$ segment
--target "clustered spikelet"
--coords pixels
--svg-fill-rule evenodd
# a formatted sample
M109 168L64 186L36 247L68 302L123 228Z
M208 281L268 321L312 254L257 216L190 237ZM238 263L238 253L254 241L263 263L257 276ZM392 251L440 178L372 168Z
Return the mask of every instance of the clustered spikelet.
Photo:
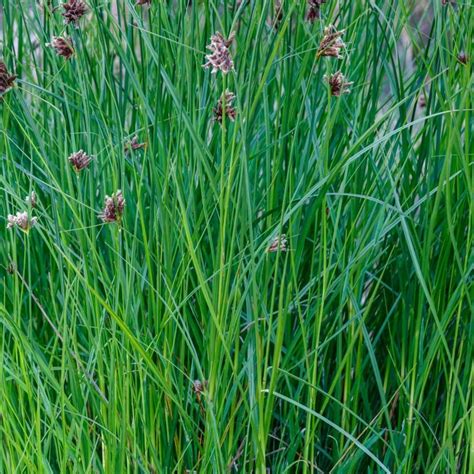
M6 92L12 87L15 80L17 76L15 75L11 75L8 71L7 67L3 61L0 61L0 96L4 94Z
M198 380L194 380L193 383L193 390L196 395L196 399L197 398L199 402L203 393L207 387L208 383L207 380L202 380L204 381Z
M457 60L462 64L466 66L469 60L469 59L467 55L464 51L461 51L457 56Z
M57 37L53 37L51 42L49 46L53 47L58 55L63 57L67 60L69 60L75 52L73 46L71 38Z
M331 93L331 95L336 96L340 96L343 94L347 94L351 92L349 88L354 82L347 82L345 76L340 72L342 71L337 71L337 72L328 76L324 76L324 78L329 85Z
M137 150L146 148L147 144L144 142L140 143L137 135L135 135L130 142L126 143L124 147L124 151L125 153L129 153L131 151L135 151Z
M287 238L285 234L282 234L275 237L272 242L267 249L267 252L270 253L278 252L279 251L284 252L288 251L288 243Z
M16 215L9 214L7 218L8 223L7 224L7 228L12 229L10 228L17 227L24 232L28 233L31 228L37 224L37 217L30 217L27 211L22 212L17 212Z
M217 106L213 110L214 116L214 120L221 124L223 120L224 114L231 122L235 121L236 115L236 110L233 106L233 102L235 99L235 95L230 90L226 90L222 95L218 101Z
M78 173L82 170L88 167L93 158L85 153L82 149L78 151L73 153L69 156L68 160L71 165L76 173Z
M105 204L104 208L102 212L99 216L104 223L116 223L120 224L122 220L125 204L125 200L122 194L121 190L118 190L110 196L107 195L105 199Z
M235 69L234 68L234 64L230 54L229 48L235 37L235 33L231 33L228 39L225 39L223 35L219 32L211 36L211 43L206 47L212 52L206 55L206 63L202 66L205 68L212 68L212 73L215 73L220 70L224 75Z
M77 23L80 19L87 11L87 5L81 0L68 0L66 3L62 4L63 11L62 15L64 18L64 24L74 24L77 28Z
M320 13L321 4L326 3L327 0L308 0L308 10L306 15L306 19L310 22L314 22L315 20L320 19L321 14Z
M345 30L337 31L333 24L324 29L324 35L320 43L317 54L318 57L334 57L338 59L342 58L340 51L346 47L345 43L340 39L345 32Z
M32 191L29 195L25 197L25 202L32 208L36 208L37 204L37 197L35 191Z

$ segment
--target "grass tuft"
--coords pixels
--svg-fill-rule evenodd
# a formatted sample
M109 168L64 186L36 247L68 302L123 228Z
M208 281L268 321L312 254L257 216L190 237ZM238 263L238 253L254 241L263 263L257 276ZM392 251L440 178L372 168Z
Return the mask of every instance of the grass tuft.
M0 473L316 472L337 473L386 472L473 472L473 214L474 177L472 137L472 9L468 2L431 1L302 1L75 0L46 2L2 0L0 7L0 331Z

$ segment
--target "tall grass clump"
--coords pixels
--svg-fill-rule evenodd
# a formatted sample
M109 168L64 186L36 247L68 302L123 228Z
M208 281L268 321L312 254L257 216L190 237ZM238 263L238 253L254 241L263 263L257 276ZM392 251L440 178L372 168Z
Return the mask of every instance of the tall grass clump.
M1 0L0 11L0 473L156 473L175 472L310 473L470 473L474 472L473 349L473 237L472 4L460 1L268 0L233 1L143 0Z

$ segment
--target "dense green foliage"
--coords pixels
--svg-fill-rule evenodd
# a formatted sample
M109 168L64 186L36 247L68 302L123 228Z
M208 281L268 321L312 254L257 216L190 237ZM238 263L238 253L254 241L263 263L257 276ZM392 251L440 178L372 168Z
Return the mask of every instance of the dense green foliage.
M447 2L331 0L321 4L321 20L307 21L307 1L284 0L279 15L272 1L153 1L148 8L130 1L86 0L89 10L76 27L65 25L59 1L2 0L1 57L17 81L0 102L0 265L0 473L34 473L285 472L473 472L473 209L474 173L472 157L472 6ZM202 68L212 33L237 34L230 50L236 68L229 75ZM342 59L316 54L329 24L344 29ZM101 223L104 198L120 189L126 201L122 223ZM235 93L236 120L214 120L216 104L226 88ZM7 226L7 215L26 210L39 221L28 233ZM348 94L333 96L324 77L340 70L353 83ZM67 61L50 46L53 36L71 36L76 52ZM95 158L76 175L67 157L81 149ZM147 146L133 151L128 144L135 135ZM37 196L36 208L24 200L33 190ZM286 234L287 248L277 243Z

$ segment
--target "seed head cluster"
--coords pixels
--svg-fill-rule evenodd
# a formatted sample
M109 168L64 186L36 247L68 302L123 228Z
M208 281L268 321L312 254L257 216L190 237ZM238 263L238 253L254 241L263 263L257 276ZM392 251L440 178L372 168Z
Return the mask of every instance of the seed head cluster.
M193 390L195 394L197 399L200 403L201 397L205 391L208 385L208 381L207 380L203 380L203 381L197 379L193 381Z
M67 60L69 60L75 52L71 38L58 37L54 36L49 46L53 47L58 55L63 57Z
M4 94L6 92L12 87L17 76L16 75L12 75L9 73L7 68L4 62L0 60L0 96Z
M27 205L28 205L32 208L36 208L37 204L37 197L35 191L32 191L29 195L25 197L25 201Z
M338 31L332 24L324 29L324 35L320 43L317 54L318 57L334 57L338 59L342 59L341 50L346 48L345 44L341 38L345 31L344 30Z
M463 51L462 51L457 55L457 59L461 64L465 65L469 62L469 58L465 52Z
M319 19L320 19L321 15L320 11L321 5L327 1L328 0L308 0L308 8L307 12L306 17L309 22L313 22Z
M331 93L331 95L336 96L340 96L343 94L347 94L351 92L349 88L354 82L348 82L344 76L341 71L337 71L337 72L328 76L324 76L324 78L329 85Z
M62 15L64 18L64 24L72 24L76 26L81 17L84 16L88 9L86 4L81 0L68 0L66 3L62 4L63 11Z
M135 135L130 142L126 143L124 147L124 152L127 153L141 149L147 148L146 147L146 142L144 142L140 143L140 142L137 135Z
M287 252L288 250L288 243L287 238L285 234L282 234L275 237L270 245L267 249L268 254L269 253L274 253L279 251L283 252Z
M212 68L212 74L216 73L220 70L224 75L234 70L234 64L229 49L235 38L235 32L231 32L227 40L220 32L216 32L211 38L211 42L207 47L211 52L206 55L206 61L203 65L204 68ZM235 121L236 111L232 104L235 99L235 94L228 90L225 91L218 100L217 105L213 108L214 120L222 125L222 123L225 115L231 121Z
M193 389L195 393L202 393L205 389L207 385L207 381L206 380L202 381L197 379L193 381Z
M120 189L111 195L113 196L106 196L105 200L105 204L104 208L102 212L99 216L104 223L116 223L120 224L122 220L123 215L125 206L125 200Z
M224 75L234 70L234 65L229 48L235 37L235 33L231 33L228 39L225 39L223 35L219 32L211 36L211 43L206 47L212 52L206 55L206 61L203 67L206 68L212 68L212 73L216 73L220 70Z
M84 169L88 167L93 158L87 154L82 150L73 153L69 156L68 160L71 165L76 173L78 173Z
M217 106L213 109L214 115L214 120L221 124L225 115L231 122L235 121L236 115L236 109L232 106L235 99L235 95L230 90L226 90L222 95L218 101Z
M28 234L29 230L37 224L37 217L30 217L27 211L22 212L17 212L16 215L9 214L7 218L8 223L7 224L7 228L11 229L12 228L17 227L24 232Z

